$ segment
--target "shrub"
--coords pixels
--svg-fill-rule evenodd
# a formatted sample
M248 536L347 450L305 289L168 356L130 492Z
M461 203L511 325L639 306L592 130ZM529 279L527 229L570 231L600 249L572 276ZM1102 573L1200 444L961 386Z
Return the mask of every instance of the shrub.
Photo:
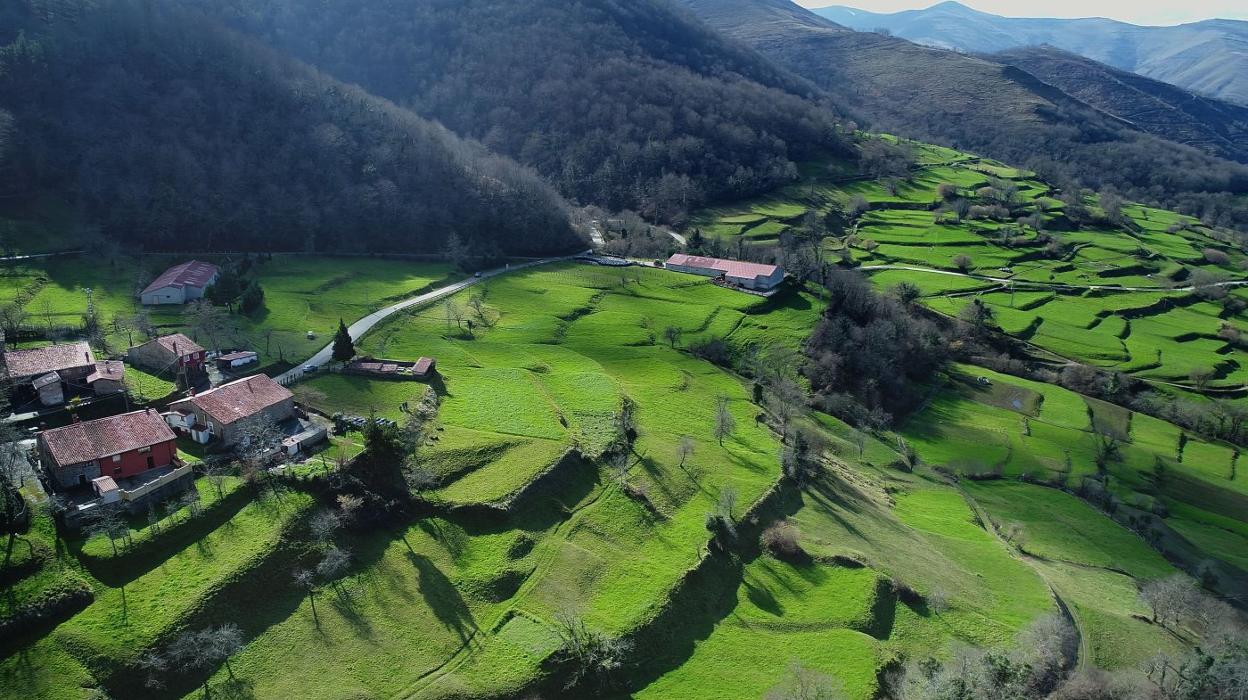
M1211 248L1205 248L1202 252L1205 261L1211 264L1221 266L1229 265L1231 261L1229 255L1223 251Z
M760 541L763 548L777 558L788 561L804 558L806 554L799 542L800 534L797 528L788 521L781 521L766 528L761 536Z

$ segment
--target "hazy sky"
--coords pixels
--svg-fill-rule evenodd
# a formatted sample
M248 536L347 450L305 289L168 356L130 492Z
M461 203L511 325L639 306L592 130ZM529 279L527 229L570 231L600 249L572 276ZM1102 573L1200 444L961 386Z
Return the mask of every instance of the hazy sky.
M1185 2L1166 0L1159 2L1152 0L1048 0L1041 4L1032 1L1010 0L961 0L964 4L986 12L1006 16L1031 17L1037 16L1054 17L1078 17L1101 16L1139 24L1175 24L1217 17L1233 19L1248 20L1248 0L1189 0ZM936 0L797 0L798 4L808 7L821 7L831 5L843 5L876 12L894 12L903 10L923 8L936 4Z

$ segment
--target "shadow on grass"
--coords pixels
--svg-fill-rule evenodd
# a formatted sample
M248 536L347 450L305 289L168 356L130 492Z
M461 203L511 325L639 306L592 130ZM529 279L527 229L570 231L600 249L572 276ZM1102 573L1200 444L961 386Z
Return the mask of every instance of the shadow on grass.
M246 487L241 487L215 502L200 515L173 525L166 524L163 531L114 557L96 557L84 554L81 549L85 543L80 537L66 540L66 547L96 579L110 587L120 587L142 576L159 566L171 557L193 545L199 548L201 554L207 554L212 545L206 543L204 538L220 528L228 526L233 517L255 499L255 491ZM260 501L274 497L266 495Z
M419 573L419 589L426 603L445 627L455 632L462 642L466 642L479 629L469 609L453 583L431 560L422 555L409 552L407 556Z
M632 633L630 640L637 651L637 664L627 673L628 690L637 690L645 687L667 672L685 663L692 655L698 642L707 639L719 623L733 613L737 604L737 592L744 584L747 594L756 605L775 614L782 612L779 604L765 588L751 584L745 578L745 566L760 556L759 538L765 524L785 519L797 513L803 505L802 492L786 482L760 505L749 519L739 523L734 552L726 554L713 549L699 565L688 571L672 593L667 605L646 625Z

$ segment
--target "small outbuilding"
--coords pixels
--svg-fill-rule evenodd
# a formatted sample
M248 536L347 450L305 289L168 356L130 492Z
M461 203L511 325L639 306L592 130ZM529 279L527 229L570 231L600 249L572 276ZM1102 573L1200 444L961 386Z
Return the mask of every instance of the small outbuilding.
M125 390L124 377L124 363L117 360L108 360L101 362L96 362L96 371L89 375L86 380L95 395L99 396L121 392Z
M221 355L216 358L218 369L222 371L230 371L240 367L252 364L257 363L259 358L257 353L253 351L237 351Z

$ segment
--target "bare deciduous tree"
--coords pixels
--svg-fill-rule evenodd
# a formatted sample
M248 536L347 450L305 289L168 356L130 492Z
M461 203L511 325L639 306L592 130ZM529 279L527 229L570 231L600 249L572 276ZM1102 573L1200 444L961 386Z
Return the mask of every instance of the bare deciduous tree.
M695 448L695 444L692 438L688 435L684 435L679 439L676 452L678 460L678 467L683 469L688 458L694 454Z
M714 421L714 437L722 447L725 438L735 430L736 424L729 408L729 399L725 396L719 396L716 400L715 416Z

